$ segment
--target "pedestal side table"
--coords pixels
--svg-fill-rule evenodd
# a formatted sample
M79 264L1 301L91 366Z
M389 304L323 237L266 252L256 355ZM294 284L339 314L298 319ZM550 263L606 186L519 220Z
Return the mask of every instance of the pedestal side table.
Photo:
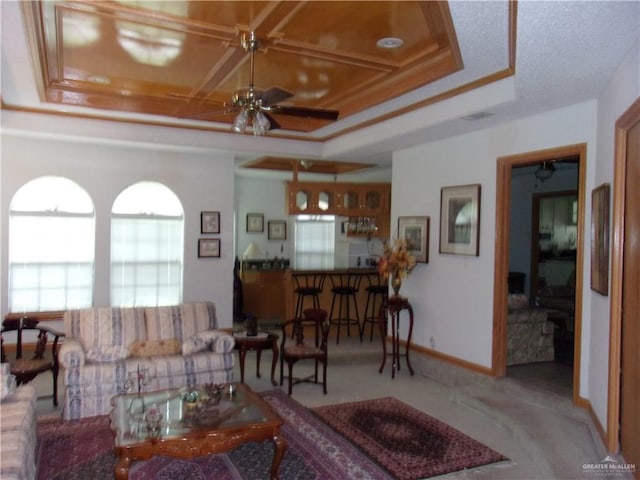
M400 356L406 357L407 366L411 375L415 374L414 373L409 356L414 318L413 308L407 298L397 295L392 295L381 306L379 312L379 324L383 347L383 356L382 363L379 369L379 373L382 373L387 359L386 337L387 318L391 319L392 347L391 355L392 359L392 378L395 378L396 369L400 371ZM407 310L409 325L406 343L406 350L404 354L400 354L400 337L399 333L400 313Z

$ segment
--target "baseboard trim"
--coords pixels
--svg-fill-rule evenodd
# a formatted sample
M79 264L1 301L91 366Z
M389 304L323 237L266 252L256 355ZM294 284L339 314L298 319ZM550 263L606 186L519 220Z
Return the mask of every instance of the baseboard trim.
M430 349L423 347L416 347L416 351L423 353L424 355L444 361L452 365L467 369L473 372L488 376L494 376L491 369L475 363L471 362Z
M591 404L588 400L581 397L581 398L586 404L585 408L587 412L589 417L592 430L592 435L600 440L603 453L618 453L616 452L608 452L607 443L607 435L605 429L602 424L599 420Z

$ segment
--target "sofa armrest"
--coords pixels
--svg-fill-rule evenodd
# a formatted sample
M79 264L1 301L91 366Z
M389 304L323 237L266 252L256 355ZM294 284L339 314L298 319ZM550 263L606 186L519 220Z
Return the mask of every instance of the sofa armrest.
M60 366L65 369L81 367L85 364L86 356L84 349L80 341L74 338L66 338L59 349L58 358Z
M235 340L232 335L224 331L216 330L217 335L212 339L211 350L218 353L228 353L233 351L235 344Z

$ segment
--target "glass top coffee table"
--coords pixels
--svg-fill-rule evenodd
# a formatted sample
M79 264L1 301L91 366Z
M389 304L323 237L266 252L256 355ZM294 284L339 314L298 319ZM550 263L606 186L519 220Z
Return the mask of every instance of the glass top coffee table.
M276 444L270 474L272 479L276 479L279 467L287 445L286 440L279 434L283 421L262 398L241 382L219 386L211 386L187 389L168 389L156 391L118 395L112 398L111 426L115 439L115 450L118 460L115 470L115 479L120 480L127 479L131 462L138 460L145 460L157 455L188 458L229 451L246 442L271 440Z

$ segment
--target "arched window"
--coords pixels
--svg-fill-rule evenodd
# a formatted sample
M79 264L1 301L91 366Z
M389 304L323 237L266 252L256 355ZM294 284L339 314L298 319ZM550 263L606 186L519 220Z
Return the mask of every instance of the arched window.
M113 203L111 225L111 304L119 306L144 306L171 305L180 303L182 298L183 243L184 218L182 205L177 196L167 186L154 182L139 182L123 190Z
M15 194L11 202L9 217L9 311L17 312L53 311L92 306L93 300L95 238L95 216L93 202L85 190L71 180L60 177L48 176L35 179L22 186Z

